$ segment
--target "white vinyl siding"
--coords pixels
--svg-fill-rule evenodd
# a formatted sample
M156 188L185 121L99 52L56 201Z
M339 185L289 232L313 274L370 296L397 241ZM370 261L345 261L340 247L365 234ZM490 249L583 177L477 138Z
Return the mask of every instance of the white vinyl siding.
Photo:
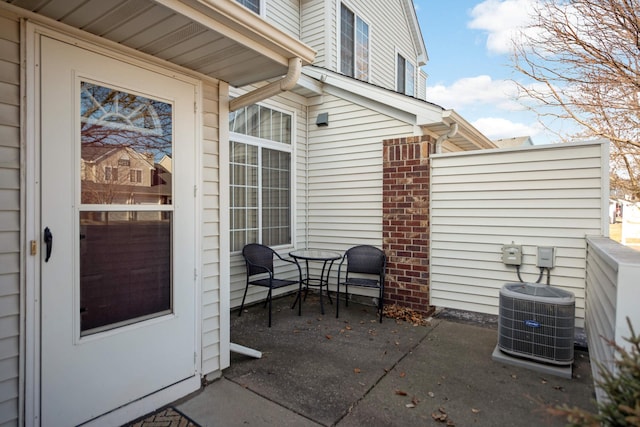
M310 107L310 118L321 112L329 112L329 127L310 126L308 161L308 241L308 247L344 250L356 244L369 244L382 247L382 206L383 140L412 135L413 127L405 123L344 99L326 94L322 105Z
M416 63L417 50L409 30L409 21L400 2L390 2L383 0L345 0L344 4L360 16L369 24L370 32L370 44L369 61L370 65L369 82L376 85L392 90L396 89L396 52L403 52L412 63Z
M427 75L422 69L418 69L417 90L416 96L417 98L422 100L426 100L426 87Z
M211 372L221 369L220 362L220 328L221 304L220 297L221 293L220 278L220 218L219 211L220 207L219 166L219 87L209 82L203 84L202 149L202 182L202 318L202 371L205 375Z
M369 82L376 85L392 90L396 89L396 52L403 52L412 63L416 64L417 48L414 44L408 27L410 23L400 2L389 2L382 0L346 0L342 2L369 25L370 50L369 55ZM309 0L302 3L302 15L301 40L317 51L314 65L339 72L339 61L340 55L339 38L340 1L320 0Z
M294 37L300 39L300 2L296 0L266 0L266 20L281 30Z
M602 188L608 188L607 153L600 142L554 145L526 148L437 155L432 158L431 195L431 303L436 306L494 314L498 313L499 290L507 282L518 281L515 268L501 263L501 246L512 242L523 245L523 265L520 272L524 281L535 282L540 272L536 265L536 246L551 246L556 248L556 265L551 271L551 284L573 292L576 297L576 326L583 327L585 308L585 266L586 250L585 235L602 235L607 212Z
M17 20L0 16L0 425L19 425L19 374L20 342L20 222L21 208L20 177L20 65L19 23Z
M592 372L595 382L603 380L599 366L604 366L612 372L615 370L615 349L608 343L612 341L631 352L632 345L625 339L631 336L626 319L631 321L637 333L640 322L640 312L637 308L638 282L640 275L640 251L624 246L606 237L593 236L587 239L586 284L586 298L587 314L585 319ZM607 399L602 389L596 387L596 393L599 403Z
M334 7L328 7L325 0L315 0L302 2L301 27L301 41L317 51L314 63L315 65L332 69L330 65L325 62L330 59L332 50L331 44L335 42L336 38L331 36L332 25L327 25L327 14L333 14Z

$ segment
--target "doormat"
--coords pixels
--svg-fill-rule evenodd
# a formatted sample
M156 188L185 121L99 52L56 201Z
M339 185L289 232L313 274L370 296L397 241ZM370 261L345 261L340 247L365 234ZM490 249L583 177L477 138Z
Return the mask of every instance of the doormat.
M157 411L154 413L145 416L131 423L128 424L124 427L201 427L201 426L176 409L171 407L167 407Z

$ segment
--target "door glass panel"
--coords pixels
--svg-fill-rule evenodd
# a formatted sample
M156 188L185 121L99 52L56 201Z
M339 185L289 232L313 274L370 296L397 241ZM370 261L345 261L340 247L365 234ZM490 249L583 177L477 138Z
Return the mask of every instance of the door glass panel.
M86 204L171 204L172 148L172 105L167 103L87 82L82 82L80 99L81 145L81 203Z
M80 182L80 324L81 336L118 327L172 312L172 175L173 113L171 104L88 82L80 82L80 133L81 137ZM150 204L158 207L150 210Z
M81 283L80 302L81 334L85 335L165 314L170 313L172 308L171 293L171 212L161 211L88 211L80 213L80 279Z

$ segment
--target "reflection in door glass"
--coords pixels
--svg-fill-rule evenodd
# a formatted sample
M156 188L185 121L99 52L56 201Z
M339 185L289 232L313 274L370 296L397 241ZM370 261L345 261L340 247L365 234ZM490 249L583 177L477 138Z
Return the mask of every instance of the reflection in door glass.
M82 81L80 89L80 139L81 147L80 172L81 192L80 225L80 327L82 336L130 324L172 312L172 223L173 219L172 192L172 163L173 125L171 104L115 89Z
M81 82L81 170L81 203L86 204L171 204L172 146L172 105L167 103L86 82Z

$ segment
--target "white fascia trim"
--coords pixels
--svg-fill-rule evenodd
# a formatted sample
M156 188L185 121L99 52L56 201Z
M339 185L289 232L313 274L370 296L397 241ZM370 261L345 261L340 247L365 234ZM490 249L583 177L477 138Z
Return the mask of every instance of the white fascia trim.
M449 125L456 123L459 125L459 131L460 135L465 135L466 139L475 145L480 148L488 149L497 148L497 146L481 132L454 110L450 109L444 111L442 116L444 120L441 120Z
M300 58L303 64L309 64L314 61L316 52L298 39L287 34L268 23L261 17L234 1L224 0L153 0L153 1L229 38L284 65L288 65L290 58Z
M323 90L328 93L332 92L348 99L350 93L352 98L367 99L370 106L377 105L377 110L386 114L391 110L397 110L407 123L421 126L423 125L442 122L444 109L438 106L386 89L323 69L312 66L305 66L301 73L324 83ZM406 117L414 117L408 121Z
M401 3L410 22L410 30L417 52L418 67L425 65L428 61L428 54L421 31L414 6L413 1L409 0L403 0Z

